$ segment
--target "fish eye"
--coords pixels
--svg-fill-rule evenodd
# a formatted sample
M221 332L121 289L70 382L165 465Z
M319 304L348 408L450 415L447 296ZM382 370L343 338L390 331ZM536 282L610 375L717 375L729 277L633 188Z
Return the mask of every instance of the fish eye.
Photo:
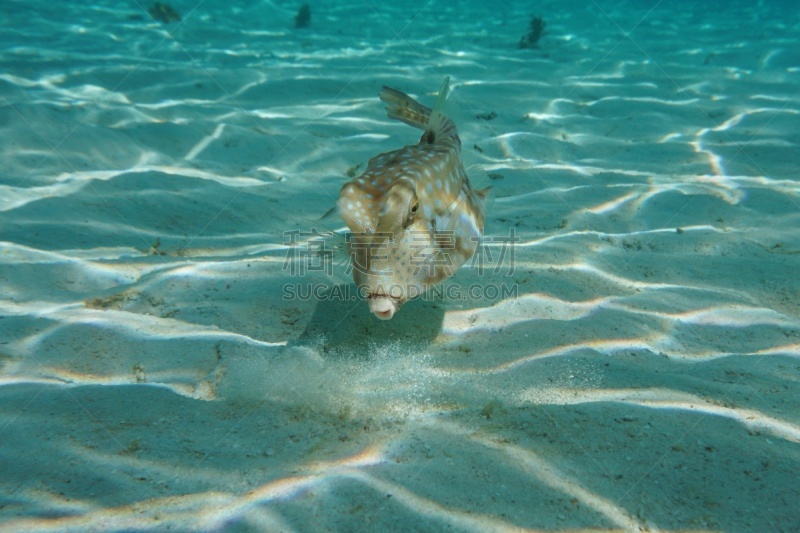
M416 213L418 209L418 201L414 203L411 208L411 213Z

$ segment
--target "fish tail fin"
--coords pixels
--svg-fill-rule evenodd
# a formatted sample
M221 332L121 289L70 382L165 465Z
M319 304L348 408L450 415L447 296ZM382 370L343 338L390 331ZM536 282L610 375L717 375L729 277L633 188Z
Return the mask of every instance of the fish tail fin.
M417 128L424 130L423 140L432 145L439 140L457 136L456 126L449 117L442 113L449 90L449 75L445 80L439 92L433 109L428 108L401 91L384 86L380 93L380 99L387 103L387 113L389 117L403 122Z
M429 121L432 110L418 102L406 94L395 89L384 86L379 95L380 99L387 103L387 114L390 118L402 121L407 124L420 129L425 129Z

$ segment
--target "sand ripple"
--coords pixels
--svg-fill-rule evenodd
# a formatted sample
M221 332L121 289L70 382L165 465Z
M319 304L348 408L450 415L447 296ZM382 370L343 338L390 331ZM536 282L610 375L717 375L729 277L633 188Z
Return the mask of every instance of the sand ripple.
M174 530L689 530L797 530L800 417L800 156L797 17L775 3L693 4L594 2L578 8L541 4L548 30L538 50L516 48L531 13L521 4L315 2L312 29L293 31L294 4L183 2L181 24L155 23L141 7L103 0L89 3L11 2L0 11L0 128L3 140L0 204L0 531ZM348 275L311 268L295 231L336 229L338 218L323 219L345 178L375 154L418 139L405 124L389 123L375 94L386 83L430 100L445 75L452 75L453 109L474 181L494 188L481 257L445 286L447 296L409 302L390 323L377 323L349 291Z

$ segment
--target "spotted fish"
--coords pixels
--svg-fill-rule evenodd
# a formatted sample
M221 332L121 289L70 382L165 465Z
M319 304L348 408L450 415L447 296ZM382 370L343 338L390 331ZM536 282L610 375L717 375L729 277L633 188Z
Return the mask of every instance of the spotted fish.
M473 255L483 234L485 201L488 189L477 191L472 188L461 159L461 142L454 122L442 113L449 89L449 78L445 78L433 109L426 107L400 91L383 86L379 96L387 105L387 115L424 131L419 143L381 154L371 159L363 174L345 184L341 189L337 204L340 213L351 232L349 247L354 281L368 301L371 312L381 319L390 320L404 302L422 295L427 289L448 278Z

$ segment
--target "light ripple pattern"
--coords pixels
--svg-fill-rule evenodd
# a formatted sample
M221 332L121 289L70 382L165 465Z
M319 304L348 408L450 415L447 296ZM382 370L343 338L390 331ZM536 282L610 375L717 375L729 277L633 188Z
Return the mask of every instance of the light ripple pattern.
M518 47L531 21L531 2L377 2L358 0L313 2L310 28L293 27L299 3L175 0L181 21L159 22L149 14L150 2L6 0L0 6L0 325L0 531L800 531L800 143L800 17L791 2L598 0L582 3L539 2L534 6L547 25L536 48ZM345 180L363 170L370 157L418 140L408 126L388 120L376 93L387 84L430 104L444 76L451 76L452 97L446 110L458 125L472 184L493 187L484 240L475 258L437 291L409 303L388 323L373 319L334 253L338 217L325 217Z

